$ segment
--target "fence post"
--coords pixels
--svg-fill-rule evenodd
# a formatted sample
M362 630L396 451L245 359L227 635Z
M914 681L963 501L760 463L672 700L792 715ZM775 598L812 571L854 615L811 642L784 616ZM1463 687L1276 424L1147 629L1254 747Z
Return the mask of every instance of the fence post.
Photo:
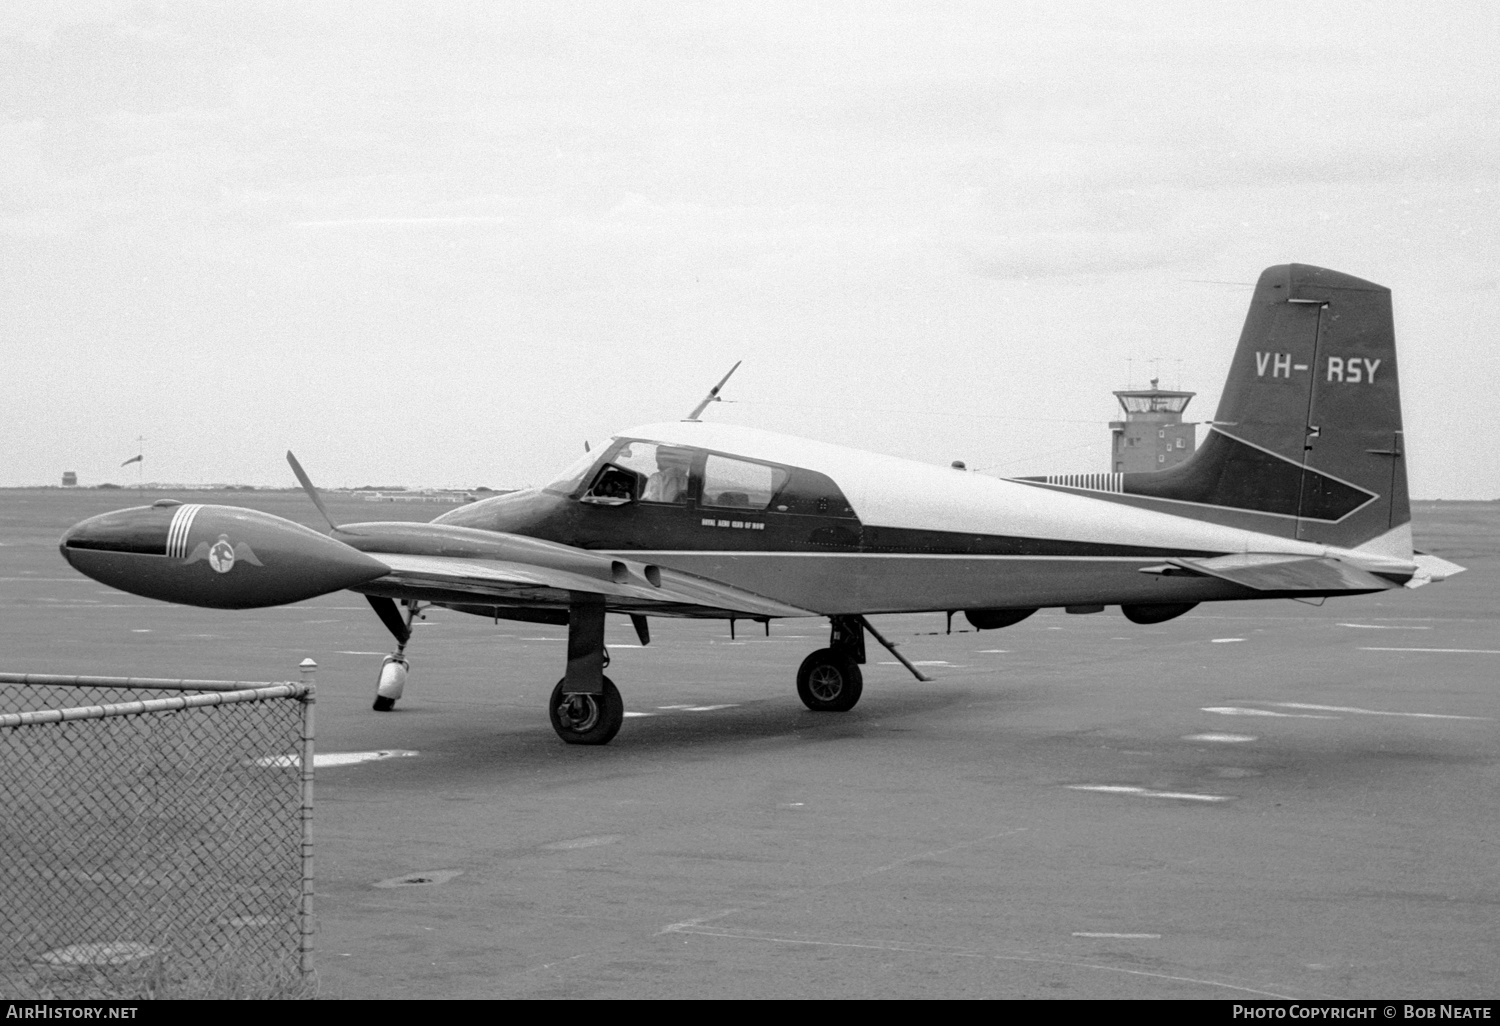
M302 700L302 739L300 756L301 772L301 871L302 875L300 907L299 969L305 980L312 972L313 932L313 848L312 831L315 731L315 679L317 664L311 657L302 659L299 668L306 690Z

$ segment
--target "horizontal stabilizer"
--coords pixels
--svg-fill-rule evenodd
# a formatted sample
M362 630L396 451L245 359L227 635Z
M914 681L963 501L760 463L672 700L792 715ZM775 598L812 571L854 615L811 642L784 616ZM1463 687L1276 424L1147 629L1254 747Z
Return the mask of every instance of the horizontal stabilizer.
M1464 571L1464 567L1430 554L1418 553L1412 557L1419 570L1405 586L1409 588L1417 588L1429 583L1439 582Z
M1260 591L1317 592L1365 592L1391 589L1398 586L1387 579L1331 558L1268 554L1246 553L1203 559L1171 558L1167 563L1191 572L1219 578Z

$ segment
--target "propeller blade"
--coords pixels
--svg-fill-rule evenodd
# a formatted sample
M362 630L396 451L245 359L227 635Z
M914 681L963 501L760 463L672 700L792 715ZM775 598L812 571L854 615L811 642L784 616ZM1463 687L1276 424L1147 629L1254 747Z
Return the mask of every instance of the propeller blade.
M719 401L719 393L727 381L738 368L743 361L737 361L733 367L723 377L695 407L684 421L691 422L697 421L702 413L711 402Z
M329 514L319 493L302 467L292 452L288 450L286 454L287 460L300 484L332 530L338 531L339 527L333 520Z

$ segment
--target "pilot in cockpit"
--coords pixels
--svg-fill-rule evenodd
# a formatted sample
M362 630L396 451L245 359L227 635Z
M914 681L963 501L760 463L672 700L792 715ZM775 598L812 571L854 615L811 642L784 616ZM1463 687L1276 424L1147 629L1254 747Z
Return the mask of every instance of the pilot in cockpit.
M641 497L642 501L670 503L684 503L687 498L691 457L689 453L679 449L663 446L657 449L656 460L659 469L649 477Z

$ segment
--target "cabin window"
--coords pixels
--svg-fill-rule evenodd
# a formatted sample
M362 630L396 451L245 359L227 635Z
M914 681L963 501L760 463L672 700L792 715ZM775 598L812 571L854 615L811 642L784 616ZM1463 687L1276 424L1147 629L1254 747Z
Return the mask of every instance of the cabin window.
M764 510L786 481L789 472L783 469L710 454L706 461L703 483L703 505L708 506L753 510Z

